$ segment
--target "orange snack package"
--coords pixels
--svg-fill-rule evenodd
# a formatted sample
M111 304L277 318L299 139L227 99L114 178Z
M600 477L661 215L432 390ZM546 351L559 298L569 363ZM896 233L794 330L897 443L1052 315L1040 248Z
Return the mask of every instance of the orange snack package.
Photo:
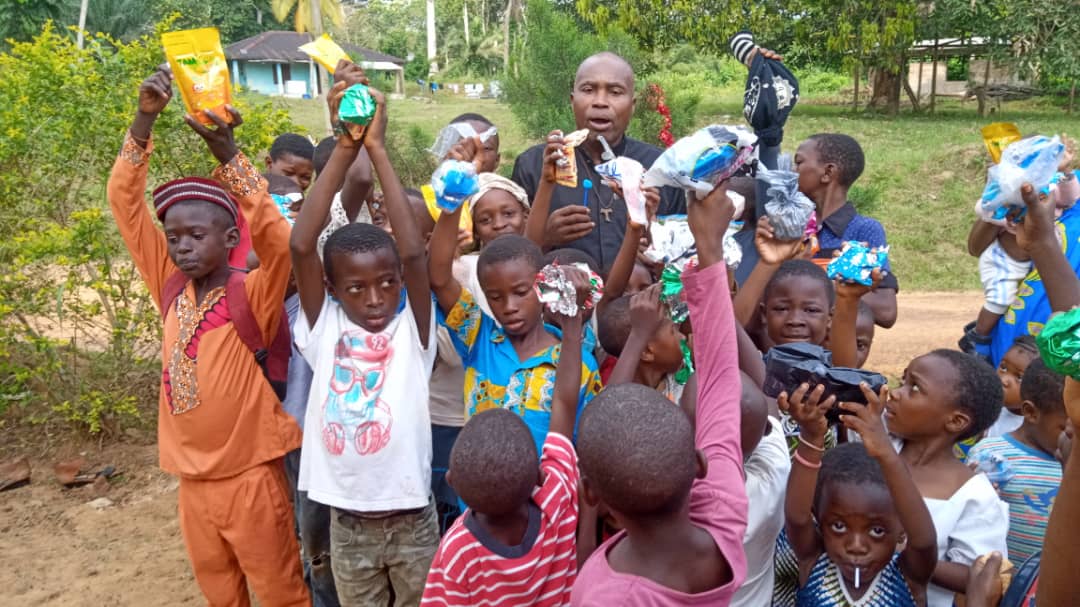
M995 165L1000 163L1002 151L1010 144L1023 138L1016 125L1012 123L999 122L990 124L982 128L981 131L985 145Z
M215 27L165 33L161 36L165 54L181 93L187 112L205 125L212 126L213 122L202 113L207 110L212 111L227 122L232 120L224 106L231 103L231 86L228 66L222 48L218 31Z
M338 62L342 59L351 60L347 53L326 34L309 43L300 46L298 49L308 55L317 62L331 74L334 74Z
M565 163L560 162L556 167L556 183L564 186L573 188L577 186L578 179L575 148L583 143L587 138L589 133L588 129L583 129L566 134L563 139L564 145Z

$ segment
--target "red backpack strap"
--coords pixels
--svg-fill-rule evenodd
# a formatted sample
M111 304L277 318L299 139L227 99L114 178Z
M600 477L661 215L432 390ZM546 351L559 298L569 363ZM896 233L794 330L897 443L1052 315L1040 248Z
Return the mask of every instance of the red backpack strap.
M252 353L263 372L280 399L284 399L288 368L288 363L291 352L291 335L289 331L287 313L282 305L277 332L268 348L264 342L261 329L252 312L244 283L247 273L240 270L234 270L230 275L226 284L226 302L234 327L239 338Z
M243 343L255 355L260 366L268 353L263 340L261 330L254 318L244 284L246 273L242 271L232 271L228 277L225 294L227 306L236 332Z
M167 279L162 289L160 304L160 311L162 319L166 318L170 308L176 300L183 292L189 280L182 272L177 271Z

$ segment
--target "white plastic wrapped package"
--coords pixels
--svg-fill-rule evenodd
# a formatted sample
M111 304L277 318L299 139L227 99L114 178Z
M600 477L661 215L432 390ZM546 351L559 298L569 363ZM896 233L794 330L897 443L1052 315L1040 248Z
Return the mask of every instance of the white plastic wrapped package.
M766 185L766 195L765 210L777 239L789 241L800 239L804 236L808 222L815 209L815 203L799 191L798 181L800 176L795 172L784 170L769 170L761 166L758 170L756 178Z
M641 163L633 159L625 157L618 157L610 161L596 166L596 172L606 180L614 182L621 189L623 198L626 202L629 220L633 223L644 226L648 224L645 196L642 187L642 180L644 173L644 168Z
M428 151L440 160L444 159L455 145L465 139L479 137L481 142L485 143L498 133L496 127L492 126L482 133L477 133L473 126L467 122L457 122L444 127L439 133L433 146Z
M1009 144L1002 152L1001 162L989 169L987 182L977 210L980 217L986 220L1002 220L1014 210L1020 209L1022 215L1025 209L1021 194L1021 189L1024 183L1030 183L1038 191L1045 191L1050 185L1065 149L1059 137L1032 136Z
M651 241L649 248L644 252L644 256L651 261L668 265L674 265L681 270L687 261L696 255L696 244L685 214L661 216L649 226ZM723 241L723 251L726 265L734 269L741 262L742 252L734 237L741 224L732 221L725 233Z
M756 155L757 136L745 129L735 126L711 125L699 130L690 136L682 138L661 154L646 173L644 183L645 187L674 186L706 196L716 184L728 178Z

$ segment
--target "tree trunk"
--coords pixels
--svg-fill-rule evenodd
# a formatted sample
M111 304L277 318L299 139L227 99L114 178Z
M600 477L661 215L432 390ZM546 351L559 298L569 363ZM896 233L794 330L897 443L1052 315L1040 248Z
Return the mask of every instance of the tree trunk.
M908 76L910 70L905 68L905 73L903 76L902 82L904 90L912 104L913 108L915 112L921 112L921 105L919 96L911 87Z
M1075 77L1072 81L1070 91L1069 102L1067 112L1070 116L1073 113L1076 95L1077 83Z
M507 73L510 63L510 22L515 0L507 0L507 5L504 12L502 25L503 45L504 73Z
M867 105L868 108L883 108L892 113L895 111L896 94L899 90L899 83L900 75L892 73L882 68L874 68L873 74L871 98Z
M463 1L463 17L464 33L465 41L467 49L471 48L470 37L469 15L468 8L468 0Z
M936 106L936 99L938 64L938 52L937 54L939 40L935 37L932 59L931 82L929 113L934 114Z
M311 31L313 40L321 36L323 29L320 0L309 0L311 15ZM309 69L313 71L311 80L312 84L312 88L311 95L313 99L320 97L320 88L322 88L323 77L321 66L312 60ZM327 133L332 133L332 121L328 104L324 103L320 103L323 109L324 125ZM302 6L299 2L297 8L298 12Z
M427 58L429 62L429 75L438 72L438 61L436 41L435 18L435 11L434 0L427 0L426 5L426 22L427 44Z
M857 111L859 106L860 80L860 76L861 66L857 64L854 69L854 74L853 111Z

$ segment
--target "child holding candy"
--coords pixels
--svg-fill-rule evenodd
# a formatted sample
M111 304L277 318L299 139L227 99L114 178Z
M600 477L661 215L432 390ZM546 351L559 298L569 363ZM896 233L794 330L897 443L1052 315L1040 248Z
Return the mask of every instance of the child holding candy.
M541 302L535 286L542 265L540 248L526 238L513 234L499 236L486 245L477 258L476 274L481 292L492 310L490 315L478 305L478 295L458 281L451 271L457 246L461 205L454 209L445 208L437 221L430 243L429 272L432 289L440 311L440 323L447 328L465 367L465 393L466 418L488 409L506 408L521 416L529 427L539 453L547 434L551 405L550 401L560 350L561 331L543 321ZM583 352L578 407L579 411L601 388L595 360L590 352ZM475 140L466 140L451 154L452 158L471 159L476 149Z
M861 442L844 444L826 453L823 446L827 424L824 413L832 406L831 398L822 400L820 388L811 392L804 387L790 396L782 395L778 404L800 424L800 441L788 483L785 511L787 534L799 563L799 587L796 604L802 607L834 607L856 605L867 607L900 607L926 604L926 588L937 561L934 524L925 503L920 498L906 464L891 444L881 418L888 395L887 387L878 395L864 385L863 392L869 405L842 403L842 424L860 435Z

